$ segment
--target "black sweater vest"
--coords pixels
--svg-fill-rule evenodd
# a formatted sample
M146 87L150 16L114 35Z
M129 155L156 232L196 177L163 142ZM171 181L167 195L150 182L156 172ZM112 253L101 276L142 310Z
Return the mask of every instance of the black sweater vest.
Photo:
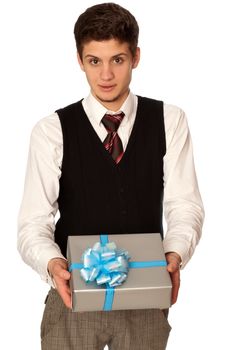
M159 232L163 234L162 222L163 182L163 157L166 151L163 106L163 102L141 97L138 97L138 107L135 121L127 147L122 159L118 164L115 163L96 133L86 115L80 101L57 111L60 119L63 136L63 152L62 175L60 179L60 189L58 201L60 217L56 224L55 241L60 247L62 252L66 257L67 236L72 235L95 234L106 233L111 234Z

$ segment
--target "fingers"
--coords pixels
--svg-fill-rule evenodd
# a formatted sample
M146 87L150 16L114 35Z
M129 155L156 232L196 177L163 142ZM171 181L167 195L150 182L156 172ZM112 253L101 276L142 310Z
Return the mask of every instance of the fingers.
M177 270L173 268L171 268L170 271L170 275L172 282L172 292L171 303L172 305L176 303L178 296L179 289L180 285L180 274L179 269Z
M57 290L63 301L66 307L70 309L72 308L71 297L71 293L69 285L68 286L67 282L64 284L61 283L57 285Z
M51 273L52 271L51 275L52 273L53 278L56 277L61 279L68 280L70 279L70 274L67 270L67 265L61 264L58 262L54 264Z
M172 290L171 303L172 305L176 303L180 286L180 264L181 260L178 254L172 253L167 253L166 255L167 263L168 261L167 269L170 274L170 275L172 282Z
M69 285L69 281L71 277L71 275L67 270L67 265L68 267L66 260L58 258L56 259L49 260L48 269L53 280L56 288L66 306L67 307L71 309L72 305L71 304L71 293Z

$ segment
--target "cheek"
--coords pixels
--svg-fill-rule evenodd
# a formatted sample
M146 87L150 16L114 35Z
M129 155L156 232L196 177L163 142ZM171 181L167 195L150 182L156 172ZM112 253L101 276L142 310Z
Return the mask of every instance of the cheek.
M129 79L130 79L132 71L132 69L131 65L127 64L129 65L125 65L127 66L122 68L124 69L121 69L120 75L123 80L126 81Z
M126 85L131 79L132 72L129 68L129 70L127 70L121 73L121 81L123 81Z
M97 73L96 70L92 71L93 70L86 70L85 73L86 73L86 77L89 83L94 83L95 80L96 82L98 75Z

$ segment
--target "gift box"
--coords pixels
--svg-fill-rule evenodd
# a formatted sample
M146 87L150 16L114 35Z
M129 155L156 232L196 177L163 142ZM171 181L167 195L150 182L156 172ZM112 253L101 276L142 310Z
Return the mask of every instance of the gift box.
M125 309L139 309L154 308L165 309L171 306L171 292L172 286L170 276L166 268L167 265L160 234L154 233L112 234L68 236L67 255L69 266L69 270L71 273L70 286L72 294L72 311L105 311ZM113 279L124 280L121 285L113 286L109 283L97 284L96 281L87 282L89 275L98 274L99 266L102 268L103 264L102 260L115 253L115 245L118 256L117 260L110 260L106 264L111 271L112 266L119 266L118 262L124 260L121 268L118 268L122 276L118 276L117 272L113 273ZM93 254L92 260L96 260L96 256L99 249L107 250L103 255L102 259L96 268L96 261L93 269L90 273L88 268L84 270L84 265L91 260L89 253ZM109 278L103 272L98 279L102 283L105 279Z

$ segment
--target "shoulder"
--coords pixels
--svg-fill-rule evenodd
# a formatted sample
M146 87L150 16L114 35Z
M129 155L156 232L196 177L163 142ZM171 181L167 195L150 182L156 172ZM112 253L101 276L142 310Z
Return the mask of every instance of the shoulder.
M163 105L163 101L162 101L148 97L141 96L137 95L138 101L139 104L144 106L144 105L148 107L155 108L153 107L158 107L162 108Z
M51 144L58 144L62 143L62 134L60 122L58 114L55 112L39 120L35 125L32 130L31 137L31 141L36 143L45 141L50 143Z
M67 117L68 115L73 116L75 116L75 113L73 113L76 108L81 108L82 104L81 105L82 100L68 105L55 111L55 112L39 120L35 125L32 130L31 137L33 139L38 139L38 138L42 139L47 139L48 142L58 144L62 144L63 140L62 126L61 123L62 123L64 118L62 117Z
M83 107L82 106L82 101L84 100L79 100L81 101L75 102L57 110L56 111L62 123L62 119L64 118L71 117L75 116L75 114L81 111Z
M30 149L32 153L38 157L50 162L55 163L57 167L61 168L63 153L63 137L60 123L59 118L57 113L53 113L39 120L36 124L32 130L30 142Z
M180 122L185 123L187 122L186 116L184 111L179 107L175 105L166 103L160 100L154 99L149 97L145 97L137 96L140 103L140 104L144 104L151 107L152 108L156 107L163 110L164 119L166 130L170 128L175 128Z
M167 131L170 129L175 129L179 126L183 124L187 125L187 120L185 112L180 107L170 104L168 104L164 103L164 118L166 130Z
M166 138L167 147L178 138L187 137L187 136L189 132L186 114L185 113L180 107L170 104L168 104L164 103L164 119Z

